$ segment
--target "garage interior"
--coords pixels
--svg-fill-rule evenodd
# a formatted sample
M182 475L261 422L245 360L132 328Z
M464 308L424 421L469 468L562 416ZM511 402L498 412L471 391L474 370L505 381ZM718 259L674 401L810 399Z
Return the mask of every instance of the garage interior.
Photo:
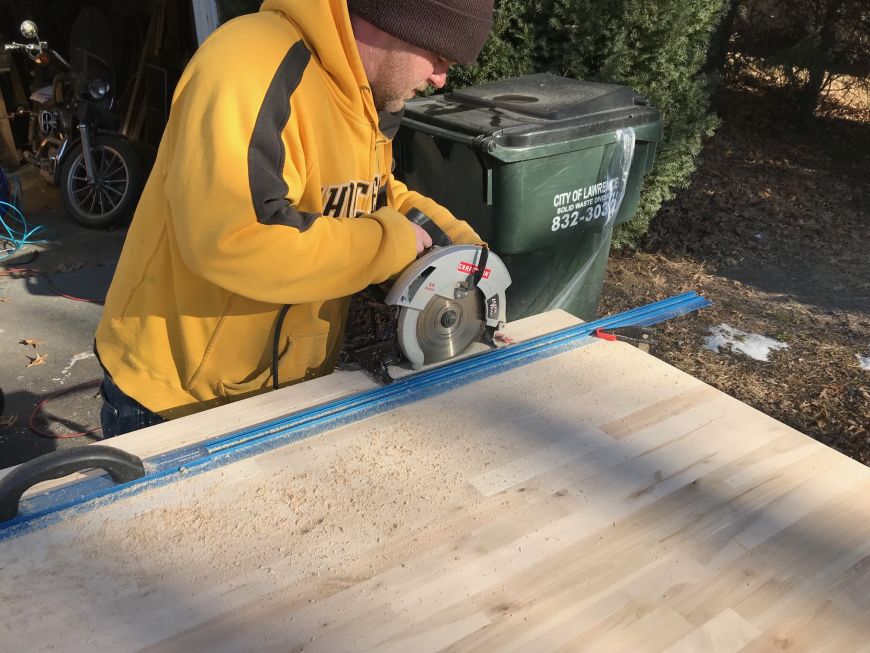
M107 62L114 74L113 84L118 101L117 109L121 122L121 133L132 140L154 148L158 145L167 117L173 91L180 75L198 45L220 24L240 14L256 11L260 3L256 0L155 0L133 3L122 0L85 1L53 0L3 0L0 4L0 42L23 41L19 28L23 20L32 20L39 28L39 38L68 60L76 60L76 54L83 50ZM3 166L10 170L18 165L22 148L26 143L28 118L25 112L31 94L39 88L52 85L52 77L59 72L56 66L35 66L24 54L1 52L0 57L0 85L3 101L0 111L0 148Z

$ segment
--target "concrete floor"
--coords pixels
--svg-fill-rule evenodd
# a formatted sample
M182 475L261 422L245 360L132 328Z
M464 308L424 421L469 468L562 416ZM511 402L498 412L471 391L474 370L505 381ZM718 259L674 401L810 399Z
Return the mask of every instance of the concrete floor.
M66 294L91 299L103 297L126 235L126 229L104 230L79 228L63 211L58 190L42 181L32 168L22 167L11 173L22 181L24 213L29 224L45 226L51 240L46 244L27 247L13 258L0 261L0 333L0 387L5 395L6 405L2 418L16 418L13 425L0 428L0 469L20 463L58 448L83 444L99 439L99 433L83 437L52 439L35 434L28 426L29 417L39 403L53 394L102 377L100 367L93 354L93 335L102 312L102 305L68 299L56 294L58 290ZM84 432L99 427L99 410L101 403L95 386L50 400L41 412L47 417L36 423L44 430L57 434ZM9 271L15 266L38 270L40 275L29 277ZM46 356L44 364L32 367L26 366L37 354ZM35 348L20 342L27 339L44 341ZM33 262L25 262L34 249L40 252Z

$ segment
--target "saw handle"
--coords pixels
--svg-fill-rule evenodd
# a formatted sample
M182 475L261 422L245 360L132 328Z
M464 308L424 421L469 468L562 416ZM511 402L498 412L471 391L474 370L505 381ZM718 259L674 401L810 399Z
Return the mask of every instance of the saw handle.
M430 237L434 246L444 247L453 245L453 242L447 234L428 216L418 209L413 208L405 215L409 220L423 229Z
M478 286L486 271L486 267L489 251L485 244L481 249L480 258L477 264L477 268L471 278L471 285L474 289Z
M40 456L20 465L0 480L0 522L11 520L18 514L19 502L25 491L43 481L60 478L76 472L95 468L105 470L115 483L125 483L141 478L146 474L141 458L122 450L104 445L85 445L60 450Z

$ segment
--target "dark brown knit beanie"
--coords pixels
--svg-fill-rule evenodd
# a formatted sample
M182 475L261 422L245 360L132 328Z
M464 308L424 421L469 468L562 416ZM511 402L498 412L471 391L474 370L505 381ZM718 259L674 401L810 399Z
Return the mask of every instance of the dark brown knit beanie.
M349 10L382 30L406 42L439 55L449 60L464 64L471 64L476 60L492 27L493 0L347 0Z

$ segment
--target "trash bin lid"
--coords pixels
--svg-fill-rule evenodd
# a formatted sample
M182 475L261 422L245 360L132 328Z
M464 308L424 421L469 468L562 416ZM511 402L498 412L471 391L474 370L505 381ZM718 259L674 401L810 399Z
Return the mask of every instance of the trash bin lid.
M463 135L490 137L501 147L526 148L585 138L631 126L635 127L660 122L659 114L642 96L626 86L576 80L543 73L539 73L466 88L446 94L412 101L407 104L405 114L406 119Z

